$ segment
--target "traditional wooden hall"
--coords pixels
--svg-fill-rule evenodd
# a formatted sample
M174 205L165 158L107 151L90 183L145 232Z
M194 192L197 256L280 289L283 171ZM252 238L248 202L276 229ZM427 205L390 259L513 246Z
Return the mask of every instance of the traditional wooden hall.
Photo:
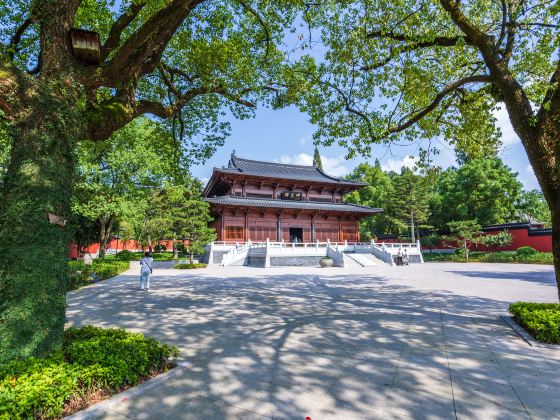
M227 166L213 169L212 175L203 193L205 200L211 204L211 211L214 218L213 227L217 230L218 240L227 243L272 241L289 243L340 242L359 242L359 221L382 210L343 202L344 194L365 187L366 183L352 181L325 174L315 163L311 166L293 165L251 160L239 157L233 152Z

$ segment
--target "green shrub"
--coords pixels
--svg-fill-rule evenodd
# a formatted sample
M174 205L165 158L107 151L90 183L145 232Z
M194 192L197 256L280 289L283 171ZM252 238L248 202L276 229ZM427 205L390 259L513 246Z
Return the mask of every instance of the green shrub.
M201 263L197 263L189 264L191 263L188 263L184 264L177 264L173 267L176 269L191 269L204 268L208 265L207 264Z
M178 351L176 347L160 343L154 339L120 329L105 329L89 326L78 328L70 328L65 331L63 350L43 359L33 358L14 361L0 367L0 419L19 419L36 418L47 419L58 418L69 413L64 411L65 406L76 400L87 399L88 394L96 391L103 390L113 393L129 385L135 385L152 375L169 369L178 355Z
M538 251L531 247L527 246L522 246L524 247L521 247L516 250L516 254L520 257L529 257L533 255L538 253Z
M533 254L525 256L521 256L516 252L478 252L470 252L468 262L508 263L544 264L553 264L553 258L552 253L547 253L537 252ZM466 258L461 253L443 254L423 253L424 261L431 261L463 262L467 262Z
M141 256L141 253L129 251L130 250L123 250L114 255L114 259L116 260L123 261L131 261L140 260Z
M80 261L68 261L68 271L69 279L68 290L74 290L84 286L90 284L96 280L104 280L115 276L125 271L129 268L129 262L125 261L107 260L94 260L93 265L87 265Z
M538 341L549 343L560 344L560 304L550 303L551 304L543 303L517 302L509 306L509 311L512 315L518 324L524 328L528 332Z

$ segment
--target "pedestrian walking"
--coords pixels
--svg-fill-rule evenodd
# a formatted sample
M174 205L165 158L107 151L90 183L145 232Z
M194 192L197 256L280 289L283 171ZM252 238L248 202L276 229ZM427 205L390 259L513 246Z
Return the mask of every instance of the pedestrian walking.
M140 291L148 291L150 287L150 275L152 274L153 270L152 271L153 260L152 256L150 252L145 252L143 257L141 258L140 263L141 268L140 273Z

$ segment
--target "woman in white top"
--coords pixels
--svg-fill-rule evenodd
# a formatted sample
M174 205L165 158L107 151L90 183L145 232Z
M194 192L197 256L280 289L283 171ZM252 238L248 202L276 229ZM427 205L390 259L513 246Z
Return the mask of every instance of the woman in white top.
M141 285L140 290L145 291L149 290L150 286L150 275L153 271L152 269L153 259L150 252L145 252L143 258L141 258L140 263L141 268L140 273L140 281Z

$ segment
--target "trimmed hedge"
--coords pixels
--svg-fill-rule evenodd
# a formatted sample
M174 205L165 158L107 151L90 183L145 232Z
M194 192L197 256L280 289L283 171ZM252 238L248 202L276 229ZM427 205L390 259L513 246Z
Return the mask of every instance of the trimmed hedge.
M204 268L208 265L207 264L201 263L194 263L192 264L188 263L186 264L177 264L173 267L176 269L193 269Z
M468 261L462 253L440 254L425 252L423 254L424 261L437 261L460 262L479 262L502 263L515 263L538 264L553 264L553 260L552 253L545 253L536 251L533 253L519 252L480 252L474 251L469 253L469 257ZM524 248L533 248L527 247L523 247L519 249Z
M521 326L538 341L548 343L560 344L560 304L548 303L517 302L509 306L509 311L517 323Z
M90 266L80 261L68 261L68 273L69 277L68 290L74 290L93 283L96 280L104 280L115 276L125 271L129 268L129 262L125 261L118 261L94 260Z
M113 261L117 260L124 261L139 261L143 256L145 252L135 252L124 250L117 253L118 254L106 255L104 259L106 261ZM174 260L173 256L173 252L170 251L160 252L160 253L156 252L152 253L152 258L154 258L154 261L170 261ZM185 258L181 256L179 252L179 258Z
M107 396L139 383L174 366L174 362L179 353L176 347L160 343L152 338L146 338L141 334L131 333L121 329L104 329L91 326L84 326L80 328L70 328L65 331L63 348L46 359L32 358L14 361L0 367L0 419L52 419L67 415L86 407L91 396L103 395Z

